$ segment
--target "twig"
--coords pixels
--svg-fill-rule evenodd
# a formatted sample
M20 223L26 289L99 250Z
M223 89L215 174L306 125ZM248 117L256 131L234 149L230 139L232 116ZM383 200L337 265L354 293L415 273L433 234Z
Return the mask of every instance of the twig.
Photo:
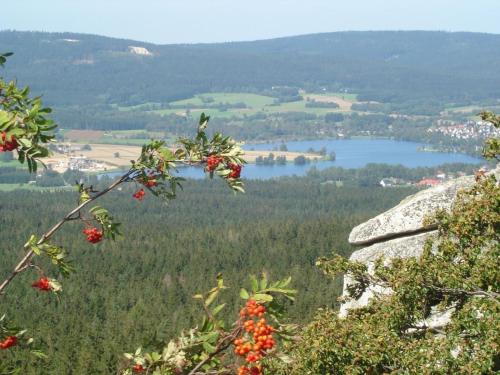
M238 321L237 327L230 333L219 342L216 347L214 352L210 353L207 357L196 365L187 375L194 375L201 374L197 371L213 358L223 351L227 349L240 333L242 329L241 323L242 322ZM202 375L206 373L201 373Z
M426 285L427 288L437 291L444 293L442 294L455 295L476 296L480 296L489 298L499 303L500 294L492 291L485 291L478 288L471 291L462 289L446 288L434 286L430 286Z
M36 245L41 245L53 236L65 223L76 219L74 215L79 214L82 209L92 202L114 189L119 185L130 178L131 171L130 170L107 188L101 191L75 208L71 211L40 238ZM27 252L8 277L4 280L0 286L0 296L4 294L4 290L17 275L27 269L34 254L32 249Z

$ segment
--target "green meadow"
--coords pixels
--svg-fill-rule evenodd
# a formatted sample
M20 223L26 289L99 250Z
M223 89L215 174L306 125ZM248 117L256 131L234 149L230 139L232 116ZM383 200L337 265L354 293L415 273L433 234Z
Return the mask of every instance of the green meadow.
M357 98L357 94L335 93L303 93L304 99L299 101L282 103L276 103L276 99L272 97L262 95L247 93L228 93L216 92L214 93L205 93L197 95L191 98L168 103L172 108L159 109L161 103L146 103L138 105L125 107L117 107L121 111L139 111L165 115L173 114L184 115L189 111L192 114L204 112L208 112L214 117L242 117L259 113L272 114L278 113L297 112L309 113L321 116L331 112L350 112L349 104L355 102ZM305 98L310 95L317 99L345 102L338 108L314 108L306 106L307 102ZM245 104L240 108L232 108L230 107L239 104Z

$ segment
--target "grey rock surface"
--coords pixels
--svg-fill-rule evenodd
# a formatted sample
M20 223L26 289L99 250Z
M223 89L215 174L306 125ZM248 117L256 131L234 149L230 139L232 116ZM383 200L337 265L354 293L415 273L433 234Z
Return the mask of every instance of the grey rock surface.
M471 187L475 181L474 176L465 176L432 188L421 191L401 201L397 206L354 228L350 233L349 243L366 246L356 251L351 255L350 260L361 262L367 265L369 274L373 272L375 261L383 256L385 265L395 258L417 257L421 255L427 239L438 237L434 226L425 227L423 223L424 219L439 209L450 209L459 191ZM350 309L358 308L366 306L372 298L392 293L391 289L386 287L370 285L360 298L356 300L350 300L342 305L339 312L340 317L345 317ZM434 311L428 319L421 323L427 326L435 327L447 325L454 308L443 312ZM347 298L347 286L351 285L354 281L349 275L345 274L343 296ZM496 169L490 172L500 180L500 163Z
M373 271L374 262L379 258L383 257L386 265L392 258L403 258L416 257L421 255L424 246L427 239L437 237L437 231L434 231L413 236L400 238L372 245L354 252L351 256L349 260L357 261L368 265L369 272ZM340 317L345 317L350 309L366 306L370 300L377 294L382 295L390 293L389 289L378 286L370 286L358 300L350 300L341 306L339 313ZM347 286L354 282L347 274L344 279L343 297L348 297Z
M349 243L357 245L367 245L386 240L398 236L405 235L410 235L426 229L423 225L424 218L439 209L450 209L453 201L458 191L472 186L474 182L474 176L468 176L453 180L435 187L421 191L405 199L393 208L359 225L352 230L349 237Z
M427 239L437 237L437 231L432 231L430 232L424 233L413 236L399 238L375 244L356 251L352 253L350 260L357 261L367 264L371 263L382 257L389 261L392 258L406 258L420 256L422 252L425 243Z

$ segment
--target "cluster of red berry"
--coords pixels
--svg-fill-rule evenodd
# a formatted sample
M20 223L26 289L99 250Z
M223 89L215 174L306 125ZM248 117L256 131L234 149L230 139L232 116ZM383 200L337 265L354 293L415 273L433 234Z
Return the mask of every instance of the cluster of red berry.
M223 158L219 156L215 155L214 155L207 157L207 170L210 172L214 171L221 162L223 162Z
M142 201L144 199L145 193L144 189L141 188L141 189L137 191L137 192L133 194L133 198L138 199L136 200Z
M215 155L214 155L207 157L207 171L212 172L217 168L219 164L223 162L223 158L219 156ZM230 163L226 165L231 171L227 178L230 178L235 179L240 178L242 167L243 166L236 164Z
M5 339L6 340L0 341L0 349L7 349L17 344L17 337L15 336L9 336Z
M272 335L275 330L272 326L268 325L264 317L266 310L264 306L259 304L254 300L249 300L244 308L239 312L242 319L248 318L243 324L246 333L246 337L239 338L234 341L235 349L235 353L240 356L245 357L245 360L248 364L260 361L276 344ZM238 375L258 375L262 374L262 370L261 366L256 365L251 367L241 366L238 371Z
M87 241L94 244L99 242L102 240L103 232L98 230L98 229L94 227L92 228L87 228L83 230L83 232L86 236L87 234Z
M132 369L134 373L140 373L144 372L144 368L141 364L137 363Z
M262 370L262 366L258 365L249 368L245 366L241 366L238 370L238 375L259 375L263 374Z
M241 170L242 170L242 166L237 164L232 164L232 163L227 166L231 169L231 173L229 174L229 178L233 178L235 179L240 178Z
M6 140L7 137L6 132L1 132L1 137L0 152L8 151L12 151L16 149L18 147L18 143L15 137L12 135L10 141Z
M153 177L151 176L147 178L149 179L143 181L142 183L147 187L154 187L158 185L157 180Z
M49 280L47 277L43 277L38 280L32 283L32 287L39 289L41 291L50 291L52 288Z

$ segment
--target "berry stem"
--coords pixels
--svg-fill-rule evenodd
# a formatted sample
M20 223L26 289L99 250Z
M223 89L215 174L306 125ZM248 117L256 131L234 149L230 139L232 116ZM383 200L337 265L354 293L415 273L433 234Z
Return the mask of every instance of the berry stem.
M128 180L132 171L130 170L110 185L110 186L93 196L89 199L82 203L71 211L48 231L44 234L42 236L36 244L41 245L53 236L65 223L74 219L74 215L79 213L86 206L114 189L122 183ZM17 275L29 268L30 262L34 254L34 250L29 250L17 265L8 277L4 280L0 286L0 296L4 294L4 290Z
M207 357L196 365L187 375L194 375L198 374L198 370L204 365L212 359L232 345L232 343L241 333L243 329L241 324L241 320L239 320L236 327L223 338L218 343L215 348L214 352L210 353Z

